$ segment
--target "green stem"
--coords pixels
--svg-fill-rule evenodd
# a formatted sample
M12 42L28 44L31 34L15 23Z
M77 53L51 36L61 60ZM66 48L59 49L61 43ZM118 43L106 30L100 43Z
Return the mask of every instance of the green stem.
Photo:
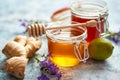
M43 54L42 55L38 53L37 52L34 56L34 57L38 64L39 63L41 62L38 57L48 58L47 57L47 56Z
M111 35L112 36L116 36L120 37L120 34L115 33L108 31L106 33Z

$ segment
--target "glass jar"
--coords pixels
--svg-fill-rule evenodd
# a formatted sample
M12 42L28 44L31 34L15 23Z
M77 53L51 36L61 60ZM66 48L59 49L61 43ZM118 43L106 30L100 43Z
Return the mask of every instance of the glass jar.
M46 33L47 38L48 42L48 51L50 54L50 60L58 66L63 67L71 67L76 65L80 62L82 61L86 61L89 57L87 47L86 41L85 40L87 36L87 29L84 27L74 27L73 25L73 27L61 29L57 29L47 30ZM52 27L52 26L53 25L49 26Z
M87 43L88 42L89 42L96 38L97 38L104 34L105 31L108 30L108 25L107 25L108 23L107 22L108 10L106 2L99 0L78 0L74 2L73 2L71 6L71 18L73 22L78 22L83 23L90 20L95 20L99 23L98 24L97 26L91 26L87 27L88 33Z

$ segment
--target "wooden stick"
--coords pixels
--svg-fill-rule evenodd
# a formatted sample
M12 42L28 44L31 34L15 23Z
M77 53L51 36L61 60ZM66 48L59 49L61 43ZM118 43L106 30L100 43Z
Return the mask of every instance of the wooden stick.
M87 21L86 23L81 23L73 24L65 26L54 26L56 27L53 26L49 27L45 27L45 31L46 30L59 29L67 28L72 27L82 26L83 27L95 27L97 25L97 21L93 20L89 20L91 21Z
M37 36L40 36L44 34L45 34L46 30L59 29L61 29L73 27L80 27L78 26L87 27L95 27L97 25L97 21L93 20L89 20L91 21L87 21L86 23L80 23L74 24L63 26L55 26L45 27L45 25L39 24L35 24L28 26L27 30L30 37L31 36L35 36L33 37Z

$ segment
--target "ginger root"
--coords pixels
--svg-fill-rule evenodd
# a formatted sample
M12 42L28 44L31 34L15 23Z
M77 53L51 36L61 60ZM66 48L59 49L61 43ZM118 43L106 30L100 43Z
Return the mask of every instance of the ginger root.
M34 38L33 37L27 38L24 36L18 36L16 37L15 37L14 41L9 41L5 46L2 51L5 55L9 58L16 56L25 56L29 58L33 56L36 51L40 48L42 43L41 42L41 41Z
M18 78L23 78L25 74L25 69L27 65L28 59L24 57L13 57L5 61L3 67L5 71L10 73Z
M27 38L28 37L19 35L15 37L14 41L15 41L24 46L26 45L26 42Z
M40 48L42 43L40 43L42 42L32 37L27 38L24 36L16 36L14 40L13 41L9 41L5 46L2 51L9 59L4 62L3 67L5 71L10 73L16 77L19 78L24 78L25 70L26 64L27 66L28 58L29 58L33 56L36 51Z
M18 43L14 41L9 41L6 45L2 51L5 55L9 58L16 56L25 56L26 54L26 52L25 47Z
M28 59L29 58L33 56L35 52L39 49L42 43L38 40L36 42L35 38L31 37L27 39L27 42L25 47L27 54Z

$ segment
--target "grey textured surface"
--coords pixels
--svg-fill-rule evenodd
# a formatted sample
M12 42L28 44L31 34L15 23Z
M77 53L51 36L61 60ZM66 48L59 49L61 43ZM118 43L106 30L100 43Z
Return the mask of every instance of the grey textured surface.
M65 6L69 6L69 3L71 3L71 0L0 0L0 80L20 80L3 71L2 66L3 62L7 59L6 58L2 53L1 51L7 41L11 40L17 35L25 30L22 26L21 28L20 25L18 21L20 19L31 19L50 20L50 14L51 16L53 12ZM116 45L113 42L113 44L115 47L113 54L110 58L103 62L100 62L89 59L86 63L82 63L75 67L71 68L63 69L63 75L62 80L120 80L120 44ZM113 0L106 0L108 4L109 10L109 16L110 30L112 31L116 31L120 29L120 20L119 16L120 12L120 1L118 0L117 1ZM33 58L30 60L26 69L26 74L24 80L37 80L37 76L40 75L39 65L36 62ZM46 53L47 47L46 49L46 45L45 38L42 38L43 44L44 44L42 48L38 51L43 54ZM53 80L52 78L51 80Z

